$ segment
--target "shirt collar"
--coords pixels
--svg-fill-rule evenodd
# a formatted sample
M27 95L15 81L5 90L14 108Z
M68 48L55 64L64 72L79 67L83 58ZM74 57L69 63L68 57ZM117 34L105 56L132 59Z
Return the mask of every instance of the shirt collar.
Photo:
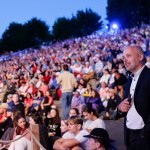
M136 73L132 74L134 78L138 77L142 71L144 69L145 65L143 67L139 69Z

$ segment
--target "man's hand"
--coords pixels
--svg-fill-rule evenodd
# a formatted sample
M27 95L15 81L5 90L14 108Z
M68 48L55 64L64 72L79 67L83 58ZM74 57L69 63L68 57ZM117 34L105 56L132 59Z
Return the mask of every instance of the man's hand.
M119 111L124 112L128 112L131 106L129 102L128 103L128 99L123 100L121 103L120 103L118 107Z

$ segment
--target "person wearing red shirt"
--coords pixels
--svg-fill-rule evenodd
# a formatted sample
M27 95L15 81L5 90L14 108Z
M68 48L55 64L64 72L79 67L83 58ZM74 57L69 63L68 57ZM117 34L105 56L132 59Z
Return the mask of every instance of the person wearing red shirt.
M43 75L43 79L44 83L48 84L51 78L50 73L49 75L49 71L46 71L44 77Z
M27 93L26 98L24 100L25 110L25 114L28 114L29 110L31 107L33 103L33 99L31 93Z

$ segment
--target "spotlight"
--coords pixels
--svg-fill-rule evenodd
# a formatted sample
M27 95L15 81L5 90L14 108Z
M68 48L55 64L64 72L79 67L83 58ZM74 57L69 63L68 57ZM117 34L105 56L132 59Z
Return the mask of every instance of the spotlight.
M117 24L113 24L112 27L114 29L118 29L118 25Z

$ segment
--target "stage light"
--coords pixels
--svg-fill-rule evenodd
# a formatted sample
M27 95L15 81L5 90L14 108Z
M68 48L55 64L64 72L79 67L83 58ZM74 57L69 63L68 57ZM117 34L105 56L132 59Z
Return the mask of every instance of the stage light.
M118 29L118 25L114 23L112 26L113 29Z

